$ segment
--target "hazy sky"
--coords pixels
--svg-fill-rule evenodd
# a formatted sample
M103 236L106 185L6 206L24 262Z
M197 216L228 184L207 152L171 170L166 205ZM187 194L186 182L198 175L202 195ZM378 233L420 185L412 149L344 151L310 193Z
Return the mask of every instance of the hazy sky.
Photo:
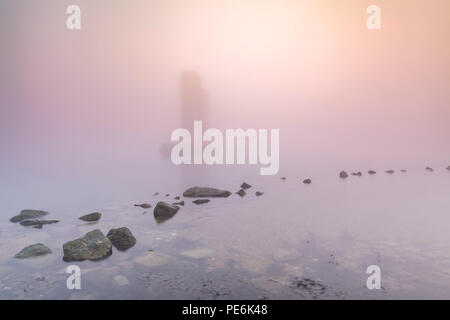
M180 74L186 70L194 70L200 74L210 99L208 115L212 125L222 128L279 128L281 137L281 163L320 159L325 162L355 160L371 163L395 161L444 164L450 161L450 63L450 2L446 0L326 0L259 1L161 0L156 1L132 0L61 1L47 0L0 0L0 172L37 172L57 175L66 170L74 172L104 170L114 172L122 166L151 163L161 144L179 124L180 96ZM77 31L66 30L66 6L77 3L82 9L82 29ZM366 8L374 3L382 8L382 30L372 32L366 28Z

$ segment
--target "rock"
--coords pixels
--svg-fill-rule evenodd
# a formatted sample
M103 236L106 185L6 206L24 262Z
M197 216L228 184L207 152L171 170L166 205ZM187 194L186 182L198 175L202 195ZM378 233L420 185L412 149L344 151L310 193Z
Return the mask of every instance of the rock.
M368 173L368 174L373 175L377 174L375 173L377 172L373 170L369 170Z
M15 258L19 259L23 259L33 257L42 256L53 253L52 252L48 247L47 247L41 243L37 243L39 244L34 244L26 247L22 249L19 253L15 255Z
M152 195L156 196L159 195L159 192L156 192Z
M93 222L100 220L101 216L102 216L101 213L95 212L94 213L88 214L81 217L79 219L84 221Z
M129 284L129 280L124 276L120 275L115 275L113 279L115 284L119 286L125 286Z
M394 174L394 170L388 170L384 172L388 173L386 174Z
M20 225L25 226L31 226L34 228L36 228L41 229L43 225L50 224L58 223L60 221L56 220L24 220L20 222Z
M403 173L407 173L407 170L406 169L402 169L401 172Z
M144 255L136 257L133 261L134 263L147 267L158 267L166 264L173 260L171 257L163 253L151 251L147 251Z
M250 188L253 187L245 182L243 183L242 183L240 187L245 190Z
M339 175L339 176L341 179L345 179L349 177L348 176L347 172L343 171L341 171Z
M198 248L200 249L195 249L182 252L181 254L185 256L189 257L193 259L201 259L209 257L213 255L215 251L213 249L203 248Z
M226 190L222 190L214 188L202 187L192 187L185 191L183 194L184 197L208 198L213 197L229 197L231 194L231 192Z
M128 228L124 227L121 228L113 229L112 229L108 232L107 237L111 242L117 249L123 251L128 249L132 247L136 244L136 239Z
M210 200L208 199L200 199L192 201L193 203L198 205L210 202Z
M110 240L98 229L92 231L87 233L84 237L65 243L63 246L64 255L63 260L66 261L74 261L95 260L99 260L109 256L112 252L112 244Z
M167 197L171 195L169 194L164 195Z
M180 198L181 197L177 196L173 199L176 200L180 200Z
M164 220L168 219L172 217L177 213L180 208L177 206L171 205L167 203L161 201L159 202L158 202L154 209L154 215L155 219L160 220Z
M434 169L430 167L427 166L426 169L427 170L430 172L434 172Z
M450 171L450 164L446 169L449 171Z
M254 193L256 194L254 195L258 196L258 197L263 195L265 193L263 192L258 191Z
M142 209L147 209L152 207L152 205L147 203L142 203L144 204L136 204L133 206L144 208Z
M237 192L235 193L242 197L243 197L247 194L246 193L244 189L241 189Z
M308 179L303 180L303 183L306 184L311 184L312 182L312 180L308 178Z
M185 202L183 201L178 202L172 203L172 205L176 206L180 205L178 206L184 206L185 204Z
M30 220L39 218L44 216L48 214L48 212L39 210L32 210L26 209L28 210L22 210L19 215L17 215L11 218L10 221L14 223L20 222L24 220Z
M354 175L352 176L357 176L361 177L362 176L362 172L354 172L350 174Z
M281 180L286 180L288 178L285 177L281 177Z

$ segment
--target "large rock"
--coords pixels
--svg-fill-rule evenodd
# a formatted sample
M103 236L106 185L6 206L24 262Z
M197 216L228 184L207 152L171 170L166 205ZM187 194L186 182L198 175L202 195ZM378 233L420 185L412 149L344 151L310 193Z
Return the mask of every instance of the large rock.
M112 253L112 242L99 230L97 229L87 233L84 237L68 242L63 245L64 257L63 256L64 261L72 261L95 260L99 260L108 256Z
M37 243L39 244L34 244L26 247L21 250L20 252L15 255L15 258L19 259L23 259L33 257L42 256L53 253L52 252L48 247L47 247L41 243Z
M39 210L32 210L28 209L26 210L22 210L19 215L17 215L11 218L10 221L14 223L20 222L24 220L30 220L39 218L44 216L48 214L48 212Z
M85 221L90 222L94 222L100 220L102 214L97 212L93 212L95 213L92 213L85 215L81 217L79 217L79 219Z
M31 226L34 228L41 229L43 225L50 224L58 223L60 221L58 220L24 220L20 222L20 225L25 226Z
M168 204L168 203L161 201L159 202L158 202L154 209L154 215L155 219L160 220L164 220L168 219L172 217L177 213L180 208L180 207Z
M203 187L192 187L185 191L183 194L184 197L199 197L203 198L216 197L229 197L231 194L231 192L226 190L222 190L213 188Z
M121 251L126 250L132 247L136 244L136 239L128 228L124 227L120 228L114 229L112 229L108 232L107 237L116 248Z

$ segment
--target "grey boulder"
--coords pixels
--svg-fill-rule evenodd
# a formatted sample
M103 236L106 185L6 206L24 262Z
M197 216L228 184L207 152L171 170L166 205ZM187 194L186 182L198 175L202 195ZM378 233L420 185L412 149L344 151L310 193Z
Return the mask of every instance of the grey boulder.
M180 207L168 204L168 203L161 201L159 202L158 202L154 209L154 215L155 219L160 220L164 220L168 219L172 217L177 213L180 208Z
M128 249L132 247L136 244L136 239L131 232L127 227L121 227L123 228L112 229L108 232L107 237L115 247L119 250L123 251Z
M66 261L74 261L95 260L99 260L111 255L112 251L112 244L110 240L98 229L92 231L87 233L84 237L67 242L63 246L64 255L63 260Z

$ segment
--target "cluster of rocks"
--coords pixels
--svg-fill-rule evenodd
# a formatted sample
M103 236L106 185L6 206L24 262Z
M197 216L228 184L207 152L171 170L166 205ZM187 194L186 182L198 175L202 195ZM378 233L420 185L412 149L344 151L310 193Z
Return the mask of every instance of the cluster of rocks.
M17 223L18 223L23 226L32 226L30 227L41 229L43 225L50 224L58 223L60 221L56 220L42 220L41 218L49 214L48 212L40 210L35 210L25 209L27 210L22 210L19 214L15 216L10 219L10 222Z

